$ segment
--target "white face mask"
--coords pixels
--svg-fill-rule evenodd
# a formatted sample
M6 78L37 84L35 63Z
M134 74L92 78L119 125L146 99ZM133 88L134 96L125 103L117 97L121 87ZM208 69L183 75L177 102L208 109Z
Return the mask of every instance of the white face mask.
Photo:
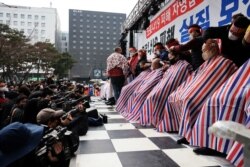
M234 35L229 31L228 38L231 40L235 40L233 41L240 39L238 37Z
M155 55L159 56L160 55L160 51L158 49L156 52L155 50Z

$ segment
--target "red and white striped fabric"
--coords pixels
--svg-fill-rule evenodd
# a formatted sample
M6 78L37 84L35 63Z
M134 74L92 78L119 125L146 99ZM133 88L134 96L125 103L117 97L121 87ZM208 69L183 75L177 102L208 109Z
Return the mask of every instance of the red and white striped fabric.
M157 126L162 119L163 118L164 108L165 104L170 93L176 89L181 83L185 81L192 71L192 66L184 60L180 60L169 68L164 74L163 78L154 88L148 95L146 100L143 105L142 110L140 114L140 121L141 125L151 125Z
M214 123L219 120L227 120L236 122L244 124L246 120L246 114L244 110L246 102L246 95L249 91L250 85L250 58L246 63L239 68L213 95L209 98L203 106L199 116L198 117L193 128L191 142L190 144L202 147L207 147L218 151L227 154L232 147L234 141L226 140L227 139L218 138L213 135L208 135L208 127Z
M159 82L162 78L164 73L162 69L157 69L155 70L154 70L145 78L143 83L131 96L128 102L127 109L128 112L127 119L130 120L136 121L139 120L141 109L142 111L142 106L145 100L150 92Z
M137 88L138 87L142 84L143 79L148 76L148 75L151 71L152 70L148 70L141 72L140 75L137 76L133 81L126 85L122 88L121 93L117 101L116 110L116 111L121 113L123 115L124 112L126 108L128 100L130 97L134 92Z
M243 148L242 144L241 144L237 142L235 142L231 150L230 150L226 159L228 159L234 166L239 167L243 167L244 163L243 158L244 160L243 153ZM250 129L250 91L248 91L247 96L246 98L248 102L246 104L245 111L247 115L246 123L245 124L248 129Z
M194 77L180 92L175 92L177 93L177 97L176 101L172 102L172 106L166 105L167 110L165 111L171 113L167 113L169 118L174 119L180 118L179 120L175 120L179 125L179 135L184 137L190 141L192 128L200 112L203 105L208 98L235 72L236 68L232 61L228 60L221 56L215 56L202 64L201 68L199 68ZM167 129L172 129L172 127L167 127ZM173 108L175 112L171 111Z

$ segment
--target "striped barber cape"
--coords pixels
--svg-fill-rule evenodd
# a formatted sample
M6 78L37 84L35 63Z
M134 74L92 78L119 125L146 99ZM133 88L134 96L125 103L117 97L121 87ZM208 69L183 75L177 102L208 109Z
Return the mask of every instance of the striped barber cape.
M244 160L243 153L243 148L242 144L241 144L237 142L235 142L232 148L229 152L227 157L225 158L228 159L234 166L239 167L243 167L244 163L243 158ZM247 97L246 98L248 102L246 104L245 111L247 116L245 124L248 129L250 129L250 89L247 94Z
M148 76L148 74L152 71L149 69L147 70L146 70L140 73L140 75L139 75L131 82L122 88L121 93L117 101L116 107L116 111L121 113L123 115L127 105L128 100L133 93L137 88L138 87L142 84L143 79Z
M184 60L179 60L178 62L173 65L170 66L168 70L164 73L163 78L153 89L149 94L147 98L142 107L142 111L140 114L140 121L141 125L151 125L157 126L160 121L163 117L164 109L165 104L170 93L176 89L181 83L185 81L192 71L192 66Z
M142 111L142 106L145 100L150 92L159 82L162 78L164 73L162 69L162 68L154 70L150 73L149 73L147 77L143 79L143 84L136 90L135 91L131 96L128 101L127 109L128 115L125 117L129 120L135 121L139 120L141 109Z
M236 67L231 60L226 59L221 56L215 56L210 59L204 62L201 66L196 72L195 70L195 75L191 81L182 89L178 92L176 92L175 100L177 101L172 101L171 108L166 104L167 112L171 111L170 112L168 117L172 119L179 119L174 122L179 124L179 135L185 137L188 141L191 137L192 128L203 105L208 98L231 76L236 69ZM174 127L167 127L167 129L171 129ZM174 129L177 126L175 125ZM173 111L171 109L175 109ZM168 124L168 119L167 122Z
M236 122L244 124L246 119L246 115L244 109L246 102L246 95L249 91L250 85L250 58L246 63L241 66L217 91L209 98L203 106L201 111L196 121L192 131L192 136L190 144L202 147L207 147L218 151L227 154L232 147L234 141L227 140L220 138L218 138L213 135L208 135L208 127L214 123L219 120L227 120Z
M161 132L165 132L178 131L179 129L179 124L181 117L181 107L178 102L180 102L181 96L186 90L186 86L187 88L189 84L192 84L193 80L201 75L206 68L207 68L208 64L207 62L204 62L201 66L188 77L186 81L179 86L175 91L170 94L166 102L166 104L164 110L164 114L163 119L160 123L157 128L157 131Z

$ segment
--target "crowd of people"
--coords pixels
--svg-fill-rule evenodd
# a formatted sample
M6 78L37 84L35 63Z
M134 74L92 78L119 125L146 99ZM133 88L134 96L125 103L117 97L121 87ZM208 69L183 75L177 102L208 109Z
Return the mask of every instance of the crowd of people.
M176 141L179 144L189 144L195 147L194 152L198 154L227 156L227 159L236 166L243 166L243 156L242 145L234 141L220 138L208 133L208 128L217 121L224 120L237 122L243 124L249 128L250 118L250 50L250 20L240 13L233 15L231 24L221 27L211 27L206 30L202 30L200 26L196 24L190 25L188 29L190 40L184 44L180 44L176 38L169 39L165 44L157 43L154 46L154 57L148 61L146 52L143 48L138 50L134 47L129 48L129 57L126 59L121 53L121 48L116 48L115 52L108 57L107 62L107 70L110 81L106 85L102 92L107 92L110 99L112 95L112 87L116 106L116 110L128 120L133 121L139 121L142 126L154 126L160 132L178 132L180 139ZM108 95L101 93L104 98Z
M0 82L0 167L19 167L29 166L46 167L65 167L69 166L70 159L72 158L79 145L79 137L86 134L89 126L99 126L103 124L103 119L96 109L90 109L86 113L86 109L90 107L89 103L90 101L89 91L86 95L86 91L90 88L82 84L74 84L74 82L66 81L55 81L51 76L45 80L38 82L30 82L23 84L16 85L11 83ZM93 85L93 95L100 91L97 85Z

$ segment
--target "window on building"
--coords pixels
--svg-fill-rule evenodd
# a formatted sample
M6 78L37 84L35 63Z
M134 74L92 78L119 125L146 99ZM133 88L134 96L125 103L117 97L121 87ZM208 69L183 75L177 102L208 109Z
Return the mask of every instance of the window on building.
M111 34L108 32L106 32L106 34Z
M107 45L110 45L110 42L106 42Z
M74 17L73 21L77 21L76 17L75 19Z
M67 43L65 43L64 46L67 46Z
M79 60L82 60L84 58L80 57L79 56Z
M83 49L83 46L80 46L80 49Z
M113 23L114 24L116 24L115 20Z
M123 19L121 16L120 19Z
M103 42L100 42L100 45L103 45Z
M94 35L96 32L97 31L93 31Z
M113 31L113 35L116 35L118 33L114 32Z
M94 25L93 28L97 28L98 27Z
M21 18L24 19L25 19L25 15L23 14L21 14Z
M93 47L93 49L98 49L95 47Z
M116 19L116 16L113 16L113 19Z
M103 31L100 31L100 34L103 34Z
M105 38L108 39L110 39L110 37Z
M74 32L76 32L75 28L73 31Z
M10 25L10 20L6 20L6 24L9 25Z
M32 15L28 15L28 19L32 19Z
M41 16L41 20L45 20L45 16Z
M108 48L107 46L106 50L110 50L109 46Z
M36 27L39 26L39 22L34 22L34 26Z
M80 27L82 28L83 26L81 23Z
M103 23L103 20L101 20L100 23Z
M14 26L17 26L18 24L17 20L16 22L15 20L13 23Z
M87 25L87 28L90 28L90 25Z
M43 35L47 32L45 30L41 30L41 35Z
M90 22L90 20L86 20L86 22Z
M76 24L73 24L73 27L76 27Z
M0 20L0 23L3 24L3 20Z
M96 15L93 15L93 17L96 17Z
M71 41L75 44L76 42L76 40Z
M109 24L111 22L109 21L105 22Z
M87 17L90 17L89 13L88 15L87 13Z
M45 27L46 24L45 23L41 23L41 27Z
M100 47L100 50L103 50L103 47Z
M76 35L73 35L73 38L76 38Z
M80 41L80 44L83 44L83 41Z
M25 22L23 21L21 21L21 26L25 26Z
M62 40L65 41L66 41L66 36L62 36Z
M93 23L96 23L98 21L94 20L93 19Z
M15 18L18 18L18 14L13 14L14 19Z
M28 22L28 26L32 26L32 22Z
M73 49L76 49L76 46L73 46Z
M90 49L89 45L88 47L87 45L86 49Z
M107 19L111 18L109 17L111 16L106 16Z
M10 14L11 13L6 13L6 17L9 17L7 18L11 17Z
M100 15L100 18L103 18L103 15Z
M27 31L29 35L32 33L32 29L28 29Z
M85 42L88 44L90 44L90 41Z
M95 39L98 37L94 36L92 37Z
M0 17L3 17L3 13L0 13Z
M100 26L100 29L103 29L103 26Z
M35 29L35 33L37 36L38 32L38 29Z
M38 20L39 18L39 16L37 15L35 15L35 20Z
M83 35L80 35L80 38L83 38Z
M113 45L116 45L116 43L113 43Z
M87 36L85 37L89 39L90 37L91 36Z
M93 44L97 44L96 40L95 42L94 40Z
M83 30L80 30L80 33L83 33Z
M38 40L38 36L36 34L34 37L35 40Z
M20 32L24 33L24 29L20 29Z
M83 19L80 19L80 22L83 22Z
M88 31L87 29L86 33L90 33L89 29Z

